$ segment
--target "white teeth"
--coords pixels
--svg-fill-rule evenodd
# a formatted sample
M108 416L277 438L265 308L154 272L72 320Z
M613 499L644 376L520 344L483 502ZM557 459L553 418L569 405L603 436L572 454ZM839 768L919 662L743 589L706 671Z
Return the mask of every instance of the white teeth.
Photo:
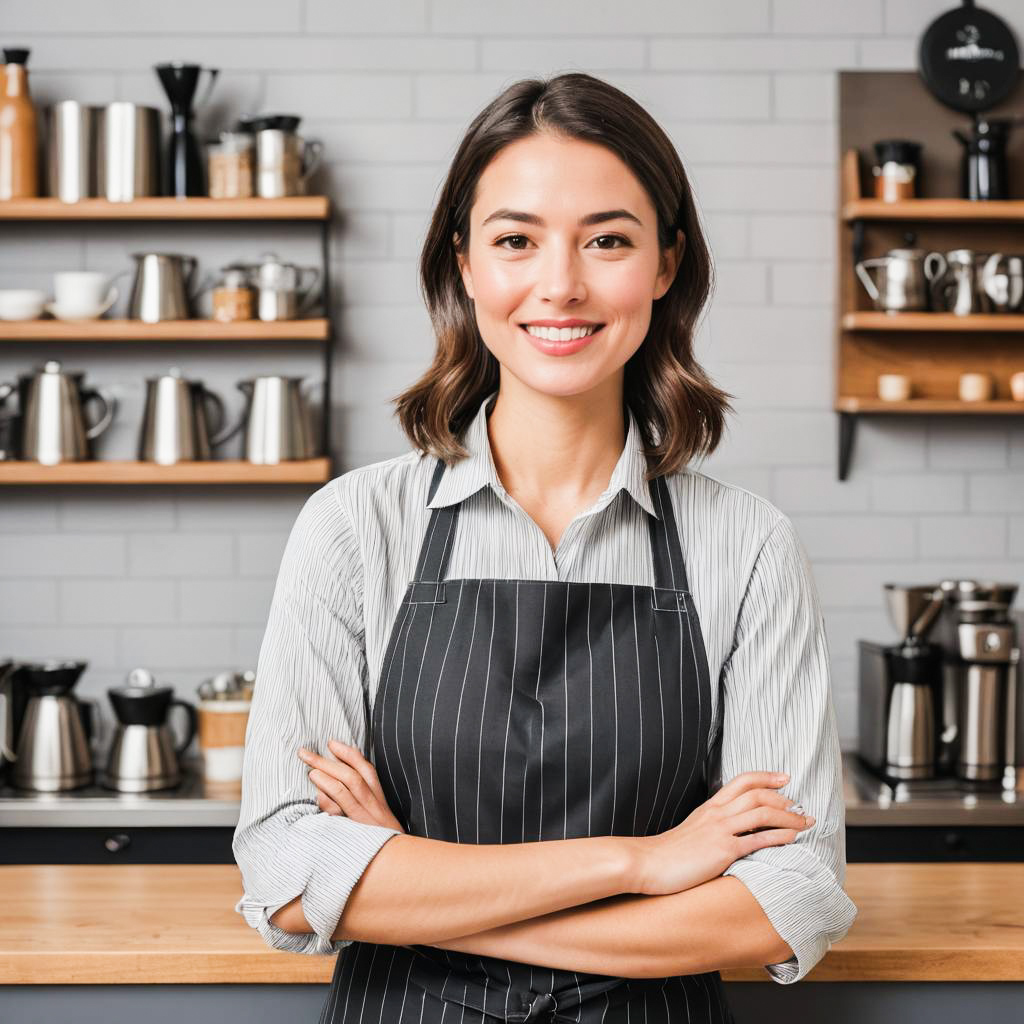
M533 336L550 341L569 341L592 334L596 328L595 326L556 328L531 325L525 325L525 329Z

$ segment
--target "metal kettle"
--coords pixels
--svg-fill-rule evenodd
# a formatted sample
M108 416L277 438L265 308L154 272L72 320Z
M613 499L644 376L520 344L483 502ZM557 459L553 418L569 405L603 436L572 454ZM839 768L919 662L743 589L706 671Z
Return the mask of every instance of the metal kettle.
M234 435L242 425L241 421L230 428L225 428L226 413L222 399L201 381L184 379L179 368L173 366L167 374L146 379L146 395L138 449L138 460L168 465L181 461L208 460L212 457L212 450ZM212 425L210 406L214 409Z
M135 273L128 306L128 317L148 323L191 318L193 301L197 290L194 280L198 262L194 256L161 252L132 253L132 257L136 262Z
M106 760L106 765L99 782L105 788L134 793L170 788L179 784L182 779L180 759L196 735L199 715L194 704L174 697L172 686L156 686L152 674L143 668L129 672L127 686L108 688L107 693L118 719ZM175 707L181 707L187 716L182 741L176 742L169 723L170 711Z
M929 289L946 271L946 260L940 253L914 249L902 248L891 250L883 257L862 260L855 265L855 271L878 310L890 313L927 310L929 306ZM878 282L872 277L871 270L877 270Z
M106 390L85 388L82 383L84 371L63 371L60 361L50 360L34 373L19 376L19 395L22 459L52 465L67 461L81 461L93 458L90 442L101 434L110 426L117 409L117 399ZM94 401L101 405L103 411L95 422L87 425L84 414L85 406Z
M255 464L276 464L282 461L309 459L315 455L312 420L307 397L301 391L302 377L262 375L238 382L237 386L248 398L245 417L246 430L244 458Z
M75 789L93 782L91 741L99 742L99 706L95 700L79 698L70 692L87 666L87 662L71 661L49 661L38 663L22 663L14 671L27 691L28 698L14 751L13 786L20 788L50 792ZM85 714L86 707L94 709Z

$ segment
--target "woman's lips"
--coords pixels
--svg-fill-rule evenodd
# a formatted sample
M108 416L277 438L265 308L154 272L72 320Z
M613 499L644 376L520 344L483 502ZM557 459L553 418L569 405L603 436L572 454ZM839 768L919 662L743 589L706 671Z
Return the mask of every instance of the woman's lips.
M588 335L565 341L552 341L540 338L531 334L524 326L520 325L520 328L535 348L548 355L562 356L572 354L580 350L590 343L604 325L598 327Z

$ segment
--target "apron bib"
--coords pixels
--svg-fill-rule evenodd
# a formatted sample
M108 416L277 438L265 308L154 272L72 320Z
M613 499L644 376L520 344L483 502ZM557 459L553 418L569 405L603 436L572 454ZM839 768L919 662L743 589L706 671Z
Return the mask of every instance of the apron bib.
M433 509L415 569L393 623L371 715L376 770L389 806L408 834L460 843L514 843L611 835L656 835L682 822L708 795L706 774L711 706L709 674L700 626L688 583L668 488L661 477L650 481L652 501L662 517L647 516L656 586L518 579L445 579L460 505ZM719 971L660 979L636 979L556 969L416 945L400 947L354 941L339 954L320 1024L453 1024L538 1021L731 1024ZM427 500L431 500L446 466L438 458Z

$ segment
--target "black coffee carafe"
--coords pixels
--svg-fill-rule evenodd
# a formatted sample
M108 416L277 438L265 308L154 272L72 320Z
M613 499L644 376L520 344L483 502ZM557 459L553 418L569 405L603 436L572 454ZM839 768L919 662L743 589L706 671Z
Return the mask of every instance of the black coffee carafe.
M171 104L171 133L166 151L166 172L165 193L172 196L203 196L207 194L204 172L197 141L192 127L193 103L200 76L203 71L209 72L207 89L199 105L205 105L220 70L176 61L154 65L155 70Z
M952 134L964 147L961 166L961 194L963 198L973 200L1003 200L1008 198L1006 147L1009 133L1018 120L1013 118L989 119L976 117L973 126L973 133L969 136L954 128Z
M127 686L110 688L107 692L117 718L104 772L99 780L102 787L134 793L171 788L183 781L179 759L196 735L198 720L196 706L186 701L174 698L173 687L155 685L152 675L143 668L131 671ZM170 710L179 705L187 715L182 741L176 743L168 721Z

